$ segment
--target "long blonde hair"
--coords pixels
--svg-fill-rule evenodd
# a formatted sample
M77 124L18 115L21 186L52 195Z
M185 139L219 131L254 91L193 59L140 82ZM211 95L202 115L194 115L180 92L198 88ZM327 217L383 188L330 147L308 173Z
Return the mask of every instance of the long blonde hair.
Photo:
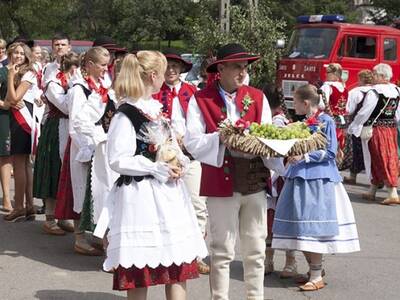
M146 86L149 84L149 77L153 71L158 75L165 74L167 63L166 57L160 52L156 51L139 51L136 55L132 54L129 54L123 59L121 69L116 79L115 86L114 88L118 99L121 99L127 97L137 100L144 95Z
M15 76L14 83L15 81L15 87L18 87L24 74L29 71L34 71L32 59L32 56L30 48L25 44L21 42L16 42L12 44L7 48L7 56L9 60L11 60L11 56L16 49L16 48L21 46L24 51L25 60L24 63L19 66L19 68L18 72Z

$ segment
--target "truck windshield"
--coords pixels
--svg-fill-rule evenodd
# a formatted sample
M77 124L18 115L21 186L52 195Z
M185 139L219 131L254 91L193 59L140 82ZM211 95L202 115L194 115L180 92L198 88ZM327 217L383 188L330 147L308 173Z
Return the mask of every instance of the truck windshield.
M301 58L324 59L328 58L330 53L337 34L337 30L332 28L299 28L294 31L289 42L287 56L289 58Z

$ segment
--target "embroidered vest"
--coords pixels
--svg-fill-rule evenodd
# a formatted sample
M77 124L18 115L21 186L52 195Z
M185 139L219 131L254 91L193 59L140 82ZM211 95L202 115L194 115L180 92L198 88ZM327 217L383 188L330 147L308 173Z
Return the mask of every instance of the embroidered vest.
M120 105L116 113L122 113L127 116L135 130L138 135L140 129L142 125L150 121L146 116L141 113L139 109L132 105L125 103ZM156 159L156 152L151 150L153 145L144 142L136 138L136 150L134 155L142 155L154 162ZM139 176L135 176L121 175L117 181L117 185L119 188L122 184L129 185L133 179L137 182L141 181L145 178L153 178L153 175Z
M264 167L260 158L257 158L253 160L234 158L226 151L223 161L223 165L219 168L202 163L202 172L200 192L201 196L227 197L231 197L235 191L244 194L250 194L255 193L264 189L266 185L264 178L268 177L268 170ZM195 93L195 99L202 113L206 126L206 133L211 133L218 130L218 124L227 117L224 102L220 95L216 83ZM241 118L247 121L261 123L263 103L263 94L260 90L247 86L242 86L237 90L236 99L235 99L238 110L243 112L243 100L245 96L249 96L254 101L249 107L247 113Z
M47 101L47 103L49 110L47 116L48 120L49 119L61 118L68 119L68 115L65 114L57 108L54 104L49 101L44 92L43 94ZM46 91L48 87L51 82L52 82L61 86L58 82L54 81L49 81L47 84L46 89ZM64 94L66 94L68 92L65 90Z
M169 86L164 83L161 88L159 93L153 95L153 98L159 101L163 105L162 110L163 114L169 119L171 119L172 111L173 100L175 96L172 92ZM181 106L184 112L185 116L187 112L189 100L196 91L196 87L188 83L182 82L181 87L177 95Z
M329 105L332 112L332 116L335 121L336 125L336 128L341 129L346 128L349 122L349 117L346 111L346 106L348 98L348 90L345 88L341 93L335 86L331 85L332 93L330 96L329 101Z
M373 125L374 127L378 126L385 127L397 127L395 117L397 108L399 104L400 98L400 91L396 88L398 95L396 98L390 98L386 97L382 94L380 94L374 89L370 90L375 93L378 98L377 103L371 115L367 121L364 125L367 126ZM377 116L378 117L374 124L372 124ZM381 112L384 107L383 113Z

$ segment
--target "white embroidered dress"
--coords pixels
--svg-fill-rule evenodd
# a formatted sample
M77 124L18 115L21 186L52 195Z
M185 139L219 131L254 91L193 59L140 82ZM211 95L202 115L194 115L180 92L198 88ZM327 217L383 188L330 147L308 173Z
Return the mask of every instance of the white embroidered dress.
M136 147L136 131L128 117L122 113L117 113L112 120L108 134L107 150L110 167L120 175L137 176L151 175L155 178L145 178L138 182L134 180L128 185L114 186L112 191L95 230L95 235L102 237L107 227L109 228L108 237L107 257L104 263L104 269L109 270L121 266L127 268L134 266L141 268L147 265L153 269L160 265L167 267L173 264L190 263L198 257L204 257L208 254L205 243L199 228L191 200L181 178L175 182L168 181L168 168L165 163L152 161L141 155L135 155ZM133 105L146 115L155 120L160 116L162 105L154 99L140 99L135 102L125 101L129 105ZM180 153L180 159L184 164L188 164L188 159Z
M118 175L110 169L106 159L106 146L107 136L101 124L96 125L103 115L106 109L107 104L103 102L100 95L93 91L87 99L82 87L78 85L74 85L68 92L69 102L69 132L71 139L70 160L71 174L74 202L73 209L77 214L82 211L83 204L85 197L87 177L90 165L93 157L92 173L91 184L92 184L93 206L93 215L95 224L99 217L105 201ZM87 82L77 76L77 79L71 84L80 84L89 89ZM116 99L111 99L116 105Z

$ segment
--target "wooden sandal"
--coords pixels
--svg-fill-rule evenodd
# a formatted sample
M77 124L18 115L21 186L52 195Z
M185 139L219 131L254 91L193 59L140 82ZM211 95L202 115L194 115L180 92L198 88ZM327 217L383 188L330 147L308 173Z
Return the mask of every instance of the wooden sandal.
M307 274L303 274L295 278L295 282L299 284L304 284L308 282L310 277L310 273L308 271ZM321 276L324 277L325 277L325 273L326 274L324 269L322 269Z
M302 291L314 291L319 290L325 287L325 282L324 284L323 280L319 280L321 281L309 281L303 285L298 287Z
M286 279L295 277L297 274L297 265L295 261L293 262L295 263L286 265L285 266L279 276L282 279Z
M51 235L61 236L66 234L66 232L59 227L56 222L52 221L47 221L43 224L43 228L42 226L44 232Z
M400 199L398 197L394 198L393 197L389 197L385 199L379 204L385 205L400 204Z

